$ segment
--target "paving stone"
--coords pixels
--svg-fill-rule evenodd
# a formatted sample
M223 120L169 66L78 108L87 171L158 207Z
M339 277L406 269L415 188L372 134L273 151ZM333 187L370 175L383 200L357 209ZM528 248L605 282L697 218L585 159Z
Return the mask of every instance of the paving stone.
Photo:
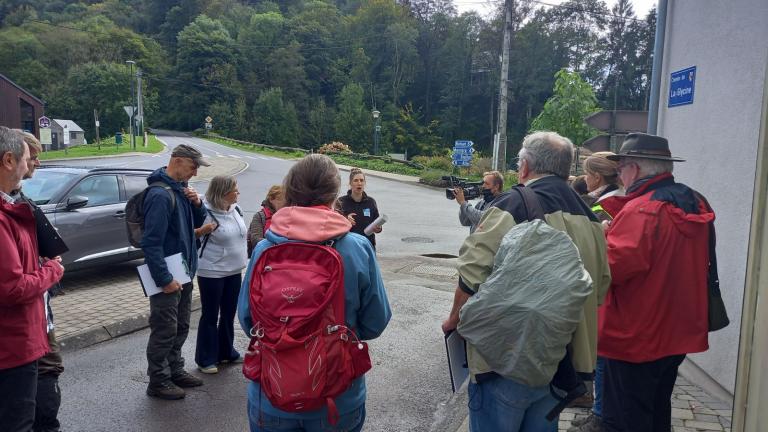
M695 415L696 414L718 415L715 411L714 411L704 406L700 406L698 405L692 408L692 409Z
M672 410L671 415L673 419L684 419L682 420L689 419L694 419L694 413L687 409L682 409L673 407Z
M706 430L709 431L722 431L723 427L719 423L703 422L692 420L685 420L685 426L689 428Z
M674 414L673 413L673 417L671 420L671 425L674 426L684 426L683 419L678 418L674 418Z
M709 422L715 423L720 421L717 415L701 414L695 413L694 415L694 419L698 421Z
M730 428L732 424L731 420L729 418L725 418L721 417L720 420L720 422L722 426Z
M732 418L732 410L730 409L717 409L713 410L715 411L717 415L722 416L729 418Z
M679 399L684 400L695 400L695 398L694 397L687 394L682 394L676 397Z
M678 426L674 426L673 428L673 432L696 432L696 430L690 428Z
M575 419L575 413L568 412L564 412L560 414L559 419L559 420L564 421L571 421Z
M685 409L689 409L690 407L688 401L680 400L673 400L675 399L671 400L671 406L674 408Z

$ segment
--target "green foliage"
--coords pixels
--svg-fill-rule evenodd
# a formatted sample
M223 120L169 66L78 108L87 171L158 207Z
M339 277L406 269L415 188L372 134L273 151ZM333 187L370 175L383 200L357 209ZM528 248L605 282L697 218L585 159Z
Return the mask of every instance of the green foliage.
M299 138L298 134L299 126L296 111L292 103L286 103L283 99L283 94L281 88L271 88L262 92L254 108L254 113L256 117L256 133L257 141L266 144L290 147L298 147L299 143Z
M453 170L452 160L450 156L443 155L433 156L420 156L412 157L412 161L423 165L426 169L430 169L439 170L443 172L447 172Z
M327 155L338 164L358 167L365 170L373 170L407 175L418 176L422 173L421 169L411 167L388 158L374 158L376 159L361 158L354 155L345 155L332 153Z
M415 111L410 103L408 104L400 110L398 119L392 125L394 132L394 138L395 148L400 150L409 155L414 155L429 154L435 151L439 145L440 139L435 133L438 123L435 119L424 126L421 125L421 114Z
M585 124L584 118L599 110L592 86L582 80L578 74L562 69L555 75L556 79L553 96L545 103L543 111L534 120L531 125L530 131L547 130L556 132L570 139L575 145L579 145L596 134L596 130Z
M335 129L336 133L335 138L340 141L347 143L356 153L370 153L372 150L373 131L372 118L371 114L363 103L363 88L358 84L354 83L350 83L343 88L338 97L338 109L335 119Z

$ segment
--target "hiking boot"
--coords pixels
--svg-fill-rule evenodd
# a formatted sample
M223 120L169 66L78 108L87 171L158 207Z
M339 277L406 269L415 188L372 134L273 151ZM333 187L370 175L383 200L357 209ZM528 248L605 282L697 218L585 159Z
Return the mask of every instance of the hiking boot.
M201 379L194 376L183 370L171 378L171 381L178 386L183 388L187 388L201 386L203 385L203 381Z
M593 407L594 399L592 393L587 393L577 398L571 402L568 406L571 407L585 408L590 409Z
M590 413L586 418L575 420L571 422L572 426L566 432L600 432L603 430L601 424L601 419L593 413Z
M147 388L146 393L149 396L167 400L174 400L183 399L185 396L185 391L181 388L169 380L158 383L150 383Z

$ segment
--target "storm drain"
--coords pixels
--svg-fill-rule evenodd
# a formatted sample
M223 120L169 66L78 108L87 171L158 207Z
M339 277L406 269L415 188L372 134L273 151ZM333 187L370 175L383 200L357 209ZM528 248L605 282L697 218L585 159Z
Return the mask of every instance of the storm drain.
M420 264L410 270L410 273L416 274L438 276L449 277L453 277L457 275L457 270L453 267L442 266L430 264Z
M424 237L407 237L400 239L404 242L409 243L433 243L434 241L433 239Z

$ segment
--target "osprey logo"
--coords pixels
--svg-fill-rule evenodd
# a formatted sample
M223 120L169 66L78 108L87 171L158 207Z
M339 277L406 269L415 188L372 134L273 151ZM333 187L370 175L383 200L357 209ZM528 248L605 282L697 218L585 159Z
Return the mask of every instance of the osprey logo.
M294 303L297 299L303 295L304 289L299 287L284 287L281 291L283 297L290 303Z

